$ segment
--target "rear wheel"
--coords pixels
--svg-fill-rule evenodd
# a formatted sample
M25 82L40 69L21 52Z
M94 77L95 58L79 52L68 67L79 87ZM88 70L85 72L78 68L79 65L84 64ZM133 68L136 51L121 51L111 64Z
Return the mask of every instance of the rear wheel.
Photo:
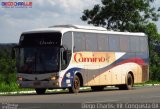
M92 91L102 91L103 90L105 86L91 86Z
M80 80L78 76L76 74L73 81L73 83L72 87L69 88L69 92L72 93L78 93L80 89Z
M37 88L35 89L37 94L44 94L46 91L46 89L44 88Z
M125 85L120 85L118 86L120 90L131 90L133 87L134 82L133 77L130 73L127 75L127 80Z

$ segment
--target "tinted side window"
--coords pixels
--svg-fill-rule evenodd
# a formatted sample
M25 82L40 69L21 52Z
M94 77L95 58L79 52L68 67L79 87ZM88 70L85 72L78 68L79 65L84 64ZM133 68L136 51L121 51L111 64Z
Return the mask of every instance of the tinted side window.
M110 51L119 51L119 47L120 49L119 44L120 40L119 42L119 36L114 35L110 35L109 38L109 45Z
M79 32L75 32L74 35L74 51L85 51L85 38L84 33Z
M130 39L130 48L131 52L139 52L140 51L139 48L140 48L139 37L135 36L131 36Z
M130 46L129 42L130 40L129 36L120 36L120 51L127 52L131 51L130 50Z
M96 34L92 33L85 33L86 39L86 50L89 51L97 51L97 41L98 43L97 38Z
M63 35L62 44L67 50L72 50L72 32L68 32Z
M147 43L148 41L146 37L140 37L140 51L142 52L146 52L147 50L148 43L147 45Z
M98 43L98 50L101 51L105 51L109 50L108 41L108 36L105 34L99 34L97 35Z

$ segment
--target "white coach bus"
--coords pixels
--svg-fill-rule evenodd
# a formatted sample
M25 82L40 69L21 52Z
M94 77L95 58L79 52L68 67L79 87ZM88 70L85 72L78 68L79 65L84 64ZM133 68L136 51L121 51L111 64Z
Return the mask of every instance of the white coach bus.
M116 86L120 89L125 89L129 90L132 89L134 83L139 83L149 80L149 64L148 41L147 36L143 33L118 32L110 31L100 27L91 27L72 25L58 25L52 27L34 30L23 32L20 37L19 43L17 47L15 47L16 51L16 56L18 83L20 87L25 88L34 88L38 94L44 94L47 89L56 89L61 88L63 89L68 88L70 92L77 93L79 92L80 87L90 86L92 90L102 90L106 86Z

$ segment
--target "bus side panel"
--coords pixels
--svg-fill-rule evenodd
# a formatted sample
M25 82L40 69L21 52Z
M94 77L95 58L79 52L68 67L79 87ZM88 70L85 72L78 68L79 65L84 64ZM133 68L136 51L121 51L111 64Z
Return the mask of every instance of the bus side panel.
M118 66L116 67L112 69L111 68L112 78L112 84L121 84L121 76L122 72L121 71L121 67Z
M125 55L120 59L116 60L116 62L114 62L110 65L104 68L101 68L100 70L100 74L95 78L100 79L100 84L98 85L108 85L125 84L126 82L126 78L128 73L130 72L132 73L134 78L134 82L137 83L142 82L142 76L143 78L142 71L144 70L143 67L144 65L148 65L145 61L144 59L139 56L135 56L135 53L130 53ZM147 74L147 70L145 70L146 72ZM88 71L88 72L92 73L89 71Z
M129 72L132 72L134 76L135 80L136 79L135 81L137 81L136 73L137 75L138 71L137 73L137 67L140 66L135 63L124 63L126 64L119 65L112 68L107 71L102 73L101 75L100 73L100 85L112 85L125 84L126 82L126 77Z
M137 71L138 69L138 77L137 75L138 81L134 83L139 83L143 82L148 81L149 77L149 73L148 68L149 70L149 64L148 66L149 62L148 63L149 59L148 61L149 56L148 58L148 53L138 53L137 52L136 57L141 57L145 62L140 64L140 69L138 65Z
M101 73L99 77L100 79L100 85L107 85L108 83L108 85L111 84L112 84L112 74L110 70L106 71L105 71L101 69L100 72L102 72L102 75Z
M95 75L97 70L93 71L95 70L86 70L87 72L87 81L85 85L86 86L107 85L112 85L125 84L126 82L126 77L129 72L132 72L134 77L134 81L137 83L139 81L138 79L142 77L142 70L141 66L136 63L132 62L128 63L126 63L115 66L108 69L104 68L106 69L100 69L100 71L99 75ZM137 79L137 74L140 77L138 78ZM98 85L98 81L99 79L99 83Z
M83 86L87 86L88 84L87 85L88 81L87 78L88 80L88 73L86 69L88 68L85 66L84 65L82 69L84 69L80 71L82 72L80 72L82 76L83 82Z
M63 78L64 78L62 83L63 83L62 87L68 87L72 86L73 79L76 72L77 72L81 73L83 80L84 87L85 86L91 86L104 85L108 85L125 84L127 75L130 72L132 72L134 77L134 81L135 83L139 83L147 79L146 75L148 72L148 68L147 66L148 64L144 55L144 53L135 55L135 53L130 53L112 52L76 52L78 53L74 53L73 56L75 58L72 58L70 66L67 72L65 73L70 72L71 74L71 79L70 77L71 84L67 84L65 83L67 80L66 75L68 74L65 74ZM104 59L100 57L105 57L103 58L107 60L101 61L101 59Z
M100 79L99 81L100 78L95 76L99 75L99 69L95 69L97 70L86 70L87 74L87 81L90 81L88 82L87 82L87 86L92 86L101 85L99 83ZM85 66L85 68L89 68L93 67L93 68L98 66L91 65L89 66Z

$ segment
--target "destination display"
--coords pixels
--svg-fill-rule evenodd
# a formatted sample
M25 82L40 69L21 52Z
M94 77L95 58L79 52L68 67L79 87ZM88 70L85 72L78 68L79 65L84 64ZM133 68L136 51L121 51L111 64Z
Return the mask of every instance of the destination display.
M61 38L61 33L46 32L47 33L26 33L21 35L20 42L20 46L33 46L31 47L36 46L60 46Z

